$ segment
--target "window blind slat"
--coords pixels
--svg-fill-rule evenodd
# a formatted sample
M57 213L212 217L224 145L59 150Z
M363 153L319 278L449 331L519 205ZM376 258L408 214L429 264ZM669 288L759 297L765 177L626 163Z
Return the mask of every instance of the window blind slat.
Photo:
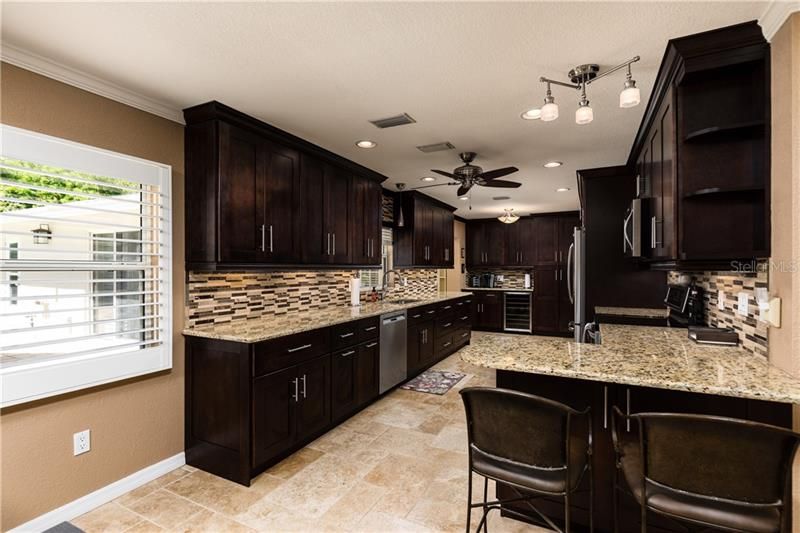
M152 327L150 328L142 328L137 330L123 331L119 331L82 336L60 339L5 346L0 346L0 350L7 352L11 352L16 350L27 349L44 346L49 346L61 344L68 344L84 340L113 336L123 336L151 332L159 332L163 329L159 327ZM9 354L14 356L13 352Z
M107 213L119 216L134 216L138 218L146 218L158 220L163 220L163 217L156 215L150 215L139 212L136 213L102 208L88 207L84 205L80 205L80 202L62 203L54 203L35 200L9 197L0 197L0 202L6 202L24 205L36 205L42 207L53 207L73 209L78 209L100 213Z
M36 185L12 180L0 179L0 185L29 190L43 192L48 192L56 194L67 194L73 196L78 196L95 199L106 200L110 200L138 205L157 207L162 208L161 203L143 201L120 197L121 195L100 195L74 189L62 189L40 185ZM152 194L145 191L137 192L142 195Z
M91 306L85 307L47 310L36 310L8 313L0 313L0 317L32 316L41 315L47 315L61 313L81 313L104 309L108 309L108 306ZM165 304L160 301L156 301L152 302L146 302L126 304L116 304L113 309L149 306L159 306L163 307Z
M130 187L102 181L96 181L78 177L44 171L42 170L16 166L5 163L0 163L0 168L42 176L71 181L104 187L108 187L133 192L141 192L145 191L151 194L155 194L162 196L160 193L148 191L139 187Z
M82 322L73 322L58 324L52 324L41 326L36 326L25 328L18 328L14 329L0 330L0 334L8 334L30 332L34 332L44 330L60 329L109 324L132 321L149 320L154 320L163 319L164 315L145 315L126 318L86 321ZM124 331L119 334L124 334Z

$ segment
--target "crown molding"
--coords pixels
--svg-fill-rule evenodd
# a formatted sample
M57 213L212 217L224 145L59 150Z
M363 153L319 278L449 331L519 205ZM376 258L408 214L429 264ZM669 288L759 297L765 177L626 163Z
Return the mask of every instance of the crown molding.
M0 47L0 59L5 62L98 95L167 119L184 125L183 115L181 110L158 100L146 96L73 68L62 65L52 60L11 45L4 43Z
M776 33L780 30L784 23L791 15L800 11L800 1L796 0L771 0L767 7L758 20L759 25L761 26L766 39L771 42Z

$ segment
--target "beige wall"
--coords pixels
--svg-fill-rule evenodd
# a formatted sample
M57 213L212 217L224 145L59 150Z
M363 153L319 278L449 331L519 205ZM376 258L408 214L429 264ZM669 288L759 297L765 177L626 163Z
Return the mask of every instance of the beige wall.
M184 191L183 126L167 120L9 65L2 64L0 84L0 122L11 125L171 165L173 172L173 204L174 344L173 367L171 371L6 409L0 413L0 529L7 530L183 450L183 383L184 361L183 340L180 334L184 317L183 304L184 296L183 197ZM92 431L92 451L77 457L72 456L72 433L88 428Z
M795 13L783 26L772 40L772 158L771 196L772 260L777 267L770 270L770 291L782 299L782 324L780 328L770 328L769 335L770 362L800 377L800 272L793 272L788 268L781 269L780 264L791 265L793 261L800 261L800 13ZM797 524L800 513L800 458L795 462L794 477L794 495L793 500L795 529L800 528ZM795 427L800 430L800 410L795 407Z
M461 265L466 261L461 256L461 249L465 247L465 243L466 239L465 232L466 227L464 223L457 220L454 223L454 243L453 247L454 261L454 268L448 269L446 273L447 277L447 291L458 291L464 287L465 276L461 272Z

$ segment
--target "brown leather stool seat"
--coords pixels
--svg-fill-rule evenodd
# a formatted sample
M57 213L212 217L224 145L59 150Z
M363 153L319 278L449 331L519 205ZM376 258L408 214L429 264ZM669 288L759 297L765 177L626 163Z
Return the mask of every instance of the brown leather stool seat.
M800 440L800 435L782 428L747 421L716 417L654 413L626 416L616 410L613 419L613 431L618 467L627 489L642 509L642 531L646 531L646 512L650 511L703 528L713 528L754 533L776 533L789 531L785 502L790 502L789 471ZM617 430L623 426L617 420L630 420L633 431ZM622 487L616 482L615 492Z
M584 474L589 476L589 492L593 490L591 466L591 418L588 410L578 411L557 402L512 390L481 387L474 387L461 390L467 416L470 472L484 476L484 503L472 504L472 474L469 478L468 511L466 527L470 532L470 516L472 508L483 507L483 516L477 528L486 530L488 512L510 502L523 502L554 530L561 531L550 519L538 511L531 501L544 496L557 496L565 498L565 530L570 531L570 496L579 490ZM517 498L487 502L487 487L489 478L510 488ZM590 494L590 505L594 497Z

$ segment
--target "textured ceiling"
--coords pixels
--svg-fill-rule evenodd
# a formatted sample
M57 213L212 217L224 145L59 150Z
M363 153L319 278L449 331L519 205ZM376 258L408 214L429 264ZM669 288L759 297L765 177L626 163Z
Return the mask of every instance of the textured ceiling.
M507 178L524 184L519 190L474 188L471 212L455 195L455 187L428 188L427 193L460 208L456 213L469 218L497 215L509 206L521 213L567 210L578 206L575 170L624 163L645 106L622 110L616 102L625 77L621 71L589 87L589 96L596 115L592 125L576 126L573 116L578 96L567 88L553 88L562 115L556 122L522 121L519 112L542 103L543 89L537 78L542 75L562 80L571 66L593 61L607 68L638 54L643 59L632 68L646 102L668 39L758 18L768 5L764 2L412 3L2 3L2 41L180 108L215 99L390 176L387 187L402 181L413 187L433 168L450 170L459 164L458 151L477 151L476 163L486 169L514 165L521 170ZM367 121L404 112L415 117L417 124L378 131ZM415 145L451 141L457 149L424 155ZM377 149L356 149L354 141L365 138L378 142ZM553 159L565 162L559 169L544 169L541 164ZM498 194L512 197L507 201L490 200ZM554 192L559 186L572 188L567 194Z

